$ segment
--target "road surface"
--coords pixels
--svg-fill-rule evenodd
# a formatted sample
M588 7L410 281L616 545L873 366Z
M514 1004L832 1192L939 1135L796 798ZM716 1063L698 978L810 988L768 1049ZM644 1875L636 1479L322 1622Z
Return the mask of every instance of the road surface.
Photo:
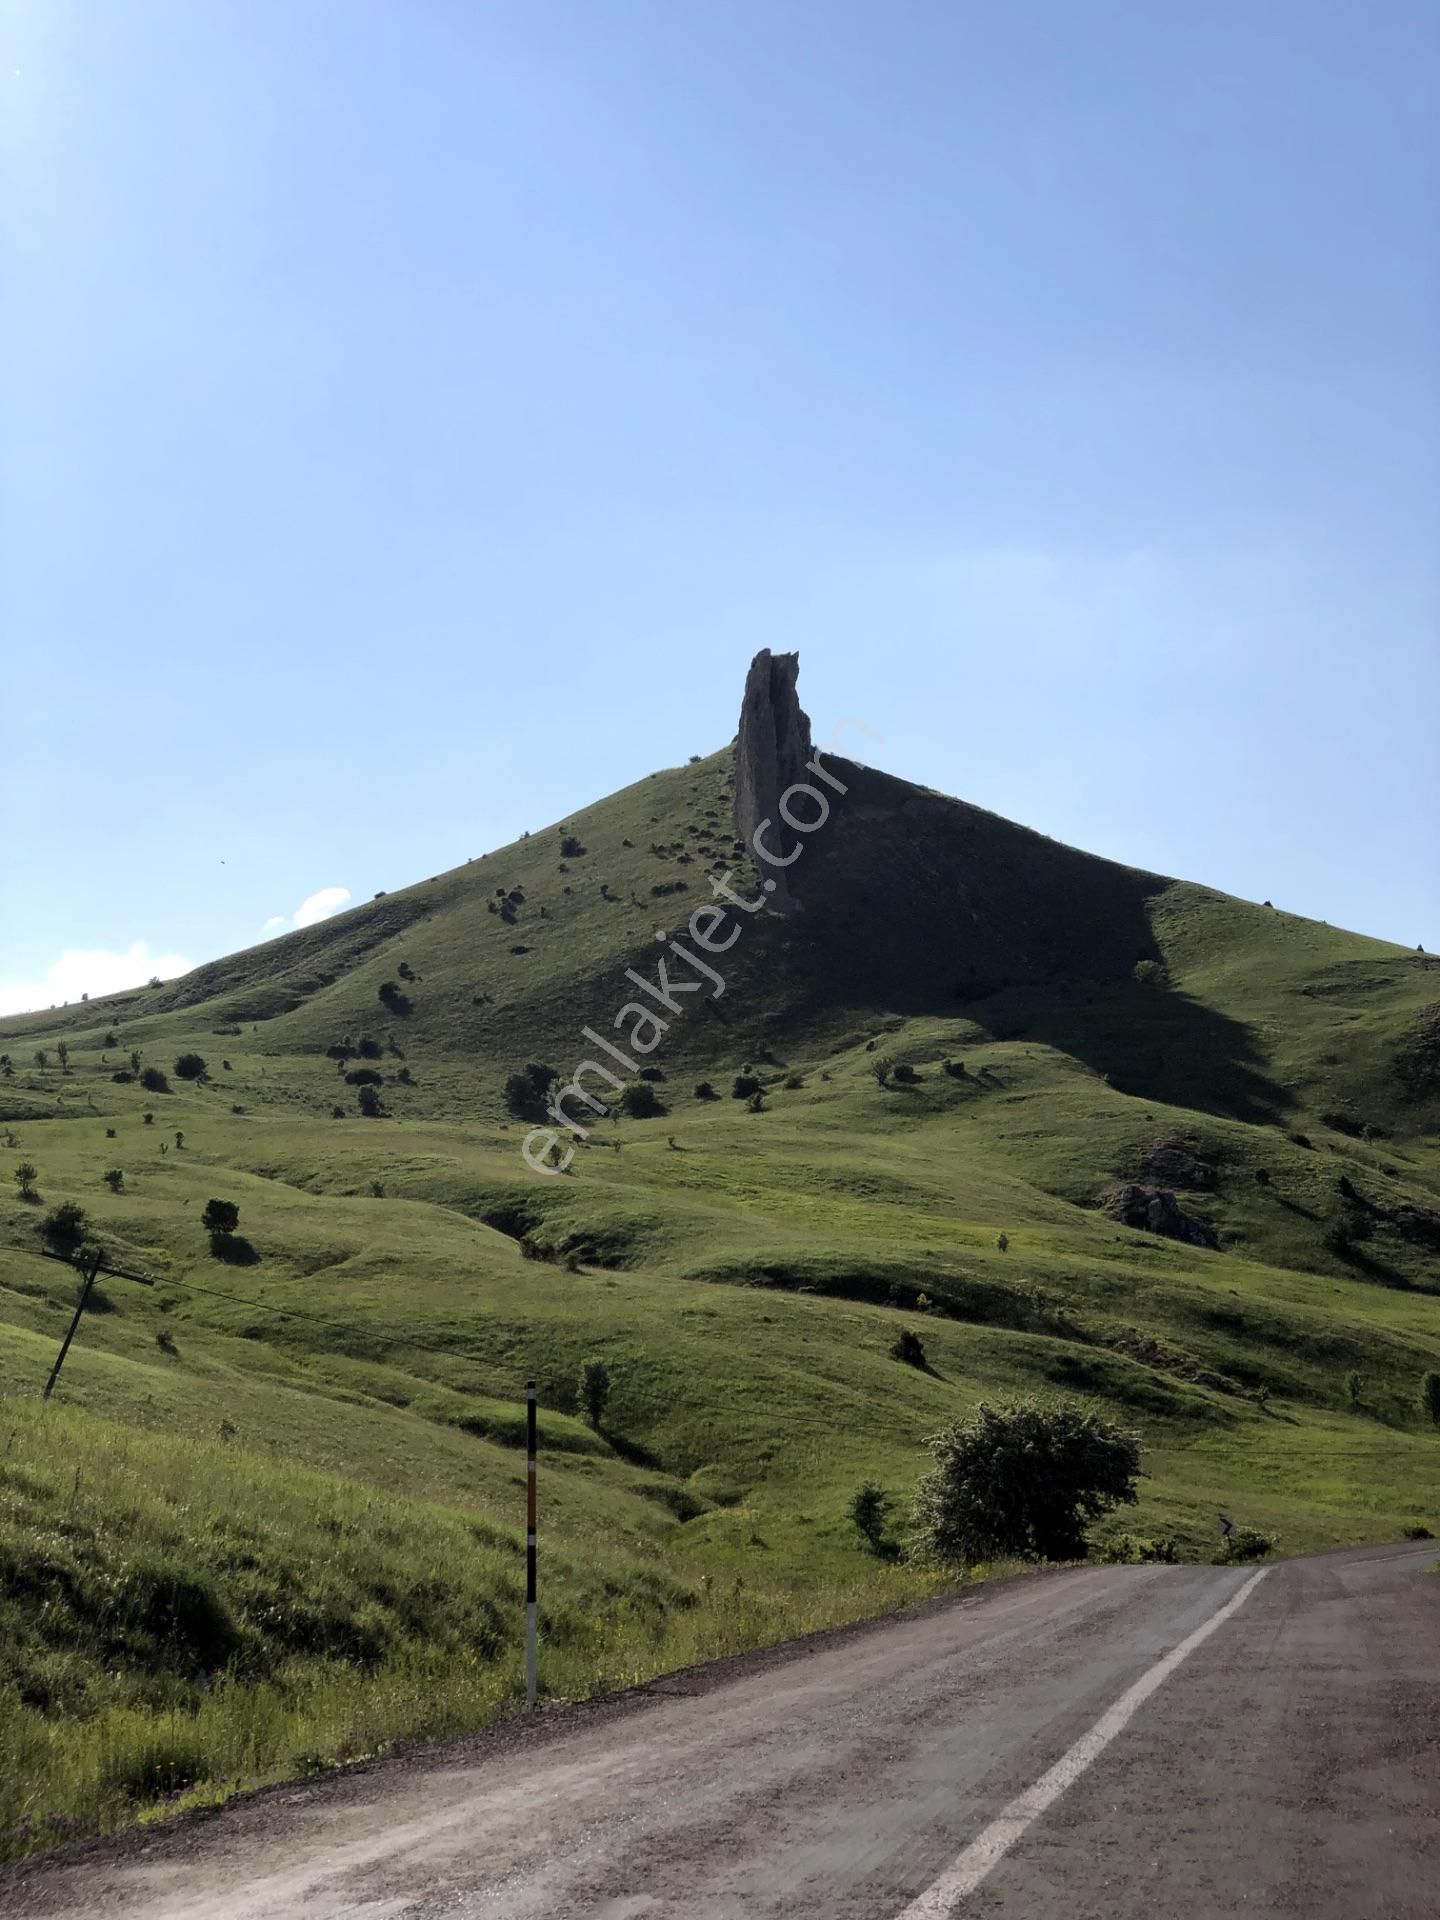
M208 1822L0 1871L0 1915L139 1920L581 1920L721 1920L802 1915L820 1920L1140 1920L1287 1915L1321 1920L1433 1920L1440 1911L1440 1582L1434 1545L1336 1553L1266 1568L1098 1568L1007 1582L909 1617L663 1681L611 1703L565 1710L367 1770L259 1796Z

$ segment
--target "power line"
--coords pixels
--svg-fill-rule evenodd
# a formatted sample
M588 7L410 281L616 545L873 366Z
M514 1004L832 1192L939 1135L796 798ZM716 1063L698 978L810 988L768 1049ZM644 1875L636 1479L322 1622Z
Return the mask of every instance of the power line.
M99 1270L100 1277L112 1276L128 1279L150 1287L161 1285L230 1302L252 1311L305 1322L332 1333L341 1334L353 1330L354 1323L340 1323L308 1311L257 1300L190 1281L166 1276L162 1281L105 1265L102 1260ZM486 1357L465 1349L428 1342L412 1337L392 1337L376 1333L370 1343L386 1350L405 1350L429 1353L441 1358L483 1361ZM78 1261L63 1253L11 1247L7 1251L59 1261L83 1275L86 1270Z

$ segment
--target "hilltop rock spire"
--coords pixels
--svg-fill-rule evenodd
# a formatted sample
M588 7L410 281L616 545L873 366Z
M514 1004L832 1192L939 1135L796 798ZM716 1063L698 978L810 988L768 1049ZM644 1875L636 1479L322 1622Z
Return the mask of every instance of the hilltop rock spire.
M798 703L799 653L777 654L763 648L752 660L745 684L736 745L735 788L736 837L750 847L756 828L767 819L766 845L788 854L799 837L778 818L779 797L793 784L805 780L805 764L811 755L810 722ZM767 869L777 884L770 903L782 912L798 912L800 904L789 886L787 869Z

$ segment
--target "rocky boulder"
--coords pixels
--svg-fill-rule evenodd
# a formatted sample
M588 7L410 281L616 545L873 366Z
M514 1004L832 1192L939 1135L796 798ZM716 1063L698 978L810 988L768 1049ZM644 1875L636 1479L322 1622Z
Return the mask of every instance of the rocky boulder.
M1199 1247L1215 1250L1219 1245L1218 1233L1211 1222L1183 1213L1171 1191L1127 1184L1106 1191L1100 1202L1102 1209L1122 1224Z

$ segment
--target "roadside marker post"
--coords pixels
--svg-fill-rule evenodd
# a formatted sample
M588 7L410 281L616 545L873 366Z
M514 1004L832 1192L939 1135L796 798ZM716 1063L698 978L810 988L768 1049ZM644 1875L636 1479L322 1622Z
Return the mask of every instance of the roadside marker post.
M535 1708L537 1693L537 1404L535 1381L526 1382L527 1420L527 1591L526 1614L526 1709Z

